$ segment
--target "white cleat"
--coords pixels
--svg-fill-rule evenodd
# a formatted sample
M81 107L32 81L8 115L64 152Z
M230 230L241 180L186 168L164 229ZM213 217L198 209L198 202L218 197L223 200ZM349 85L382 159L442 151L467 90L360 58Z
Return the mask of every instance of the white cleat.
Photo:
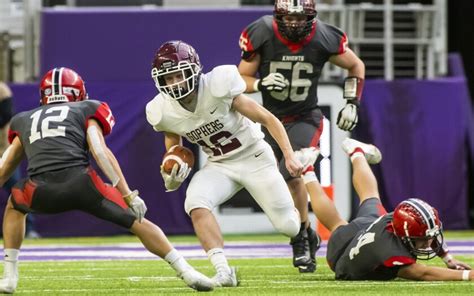
M191 268L183 272L179 275L178 276L183 279L184 282L190 287L198 291L212 291L214 287L214 283L211 279L199 272L194 269Z
M349 156L354 152L356 148L359 148L363 150L366 159L369 164L375 164L379 163L382 159L382 155L379 149L375 146L371 144L366 144L362 142L350 138L346 138L342 143L342 147L343 149Z
M319 155L320 150L314 147L309 147L307 148L302 148L299 150L295 151L295 154L298 159L303 165L304 169L302 170L306 170L309 166L314 165L315 162Z
M239 285L239 281L237 269L235 267L231 267L231 272L229 273L217 273L212 279L213 282L215 287L235 287Z
M12 277L5 277L0 280L0 293L5 294L13 294L15 291L17 287L18 282L18 278Z

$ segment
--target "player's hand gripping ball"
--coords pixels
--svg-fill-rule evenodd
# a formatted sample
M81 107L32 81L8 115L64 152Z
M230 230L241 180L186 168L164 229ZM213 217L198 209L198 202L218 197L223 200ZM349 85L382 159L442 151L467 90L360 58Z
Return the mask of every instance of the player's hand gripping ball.
M188 167L191 168L194 166L195 159L192 151L186 147L177 145L175 145L168 150L164 155L162 164L163 170L166 174L171 174L173 167L177 162L178 166L178 172L180 167L183 163L187 163Z

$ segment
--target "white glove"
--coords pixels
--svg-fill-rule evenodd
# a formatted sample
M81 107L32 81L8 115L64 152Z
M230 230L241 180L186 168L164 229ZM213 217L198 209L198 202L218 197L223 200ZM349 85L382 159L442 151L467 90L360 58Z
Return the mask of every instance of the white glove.
M187 163L183 162L180 166L177 164L174 165L170 174L168 174L163 170L163 166L161 166L160 171L166 188L166 192L174 191L178 189L183 181L187 178L190 173L191 169L188 165Z
M299 150L294 152L296 156L303 165L303 171L304 171L310 166L314 165L315 162L319 155L319 149L318 149L314 147L310 147L306 148L302 148Z
M341 109L338 115L337 122L338 127L343 130L346 131L352 131L356 125L358 121L358 116L357 112L358 106L352 103L348 102L343 109Z
M128 195L123 197L125 201L132 211L138 220L139 223L141 223L144 217L147 210L145 203L138 195L139 194L138 190L134 190Z
M256 91L262 90L262 88L263 88L268 91L281 91L290 84L289 83L289 82L281 73L277 72L276 73L272 73L268 74L265 78L256 81L254 87Z

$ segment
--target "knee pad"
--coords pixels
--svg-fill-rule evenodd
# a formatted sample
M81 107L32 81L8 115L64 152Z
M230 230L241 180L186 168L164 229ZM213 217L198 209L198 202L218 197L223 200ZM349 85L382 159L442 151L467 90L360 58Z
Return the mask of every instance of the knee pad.
M301 223L301 221L299 213L296 208L293 208L292 211L283 213L282 214L278 220L273 223L273 224L277 231L289 237L293 237L297 235L300 229Z
M193 209L200 208L205 208L211 211L213 210L211 203L207 200L200 196L189 196L185 199L184 206L185 211L190 217L190 214Z

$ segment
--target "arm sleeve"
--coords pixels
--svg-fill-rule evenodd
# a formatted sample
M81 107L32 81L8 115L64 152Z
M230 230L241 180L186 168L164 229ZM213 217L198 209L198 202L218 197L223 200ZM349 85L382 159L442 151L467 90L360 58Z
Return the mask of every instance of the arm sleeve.
M0 101L0 128L2 128L11 120L13 112L12 102L12 98L6 98Z
M96 119L102 127L104 136L109 135L112 131L113 127L115 124L115 119L110 108L107 103L103 102L98 102L98 106L95 112L90 118Z

